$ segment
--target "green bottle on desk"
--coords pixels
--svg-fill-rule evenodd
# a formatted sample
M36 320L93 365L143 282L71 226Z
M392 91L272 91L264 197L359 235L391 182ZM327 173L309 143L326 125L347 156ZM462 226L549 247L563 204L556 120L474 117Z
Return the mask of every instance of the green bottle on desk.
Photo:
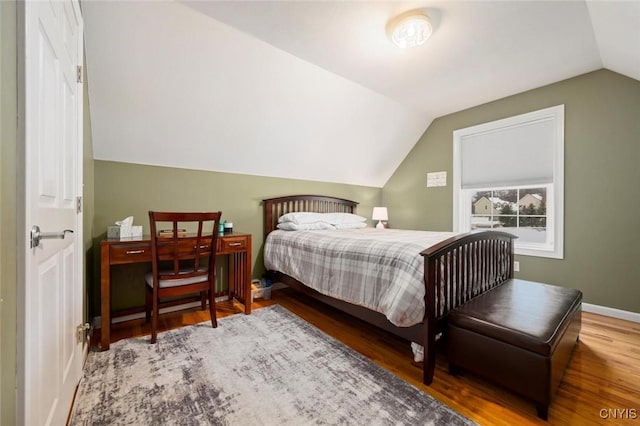
M219 236L225 235L224 234L224 221L220 221L219 223L218 232Z

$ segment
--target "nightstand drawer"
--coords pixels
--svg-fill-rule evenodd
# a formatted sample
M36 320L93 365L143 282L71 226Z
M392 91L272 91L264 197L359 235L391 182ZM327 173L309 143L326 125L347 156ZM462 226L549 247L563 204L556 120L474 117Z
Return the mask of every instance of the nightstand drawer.
M249 236L226 236L218 239L220 249L219 252L221 253L225 253L242 251L246 251L249 245Z
M111 244L109 248L110 252L110 264L130 263L141 262L151 262L151 248L149 243L132 244L130 243L125 245Z

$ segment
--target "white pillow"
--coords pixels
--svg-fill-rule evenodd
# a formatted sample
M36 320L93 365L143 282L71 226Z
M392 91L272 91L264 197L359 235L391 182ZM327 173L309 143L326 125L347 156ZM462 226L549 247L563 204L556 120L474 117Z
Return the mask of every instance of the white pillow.
M324 216L323 221L325 221L335 225L338 224L346 224L361 223L366 222L366 218L355 214L347 213L324 213L323 216Z
M279 217L278 222L281 223L290 222L300 224L319 222L325 222L331 224L354 223L365 222L366 218L355 214L347 213L328 213L306 212L291 212L293 213L288 213Z
M291 212L293 213L288 213L279 217L278 222L281 223L286 222L290 222L298 224L319 222L323 222L322 214L313 212Z
M364 222L355 222L353 223L342 223L336 224L334 225L336 229L340 230L349 229L359 229L366 228L367 224Z
M300 224L292 222L284 222L278 224L277 228L287 231L317 230L334 230L337 228L332 225L328 223L324 222L320 222L304 223Z

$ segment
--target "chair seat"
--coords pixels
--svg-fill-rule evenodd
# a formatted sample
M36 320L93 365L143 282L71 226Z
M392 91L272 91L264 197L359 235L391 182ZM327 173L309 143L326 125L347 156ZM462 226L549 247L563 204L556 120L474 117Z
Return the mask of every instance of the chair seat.
M203 282L205 282L209 279L207 275L200 275L202 276L191 277L183 279L165 280L159 280L159 288L167 288L181 286ZM151 271L145 275L145 280L148 286L153 287L153 275ZM178 274L185 274L193 272L193 268L189 269L181 269ZM160 271L160 275L173 273L173 271L167 271ZM207 268L201 268L197 271L202 272L207 271Z

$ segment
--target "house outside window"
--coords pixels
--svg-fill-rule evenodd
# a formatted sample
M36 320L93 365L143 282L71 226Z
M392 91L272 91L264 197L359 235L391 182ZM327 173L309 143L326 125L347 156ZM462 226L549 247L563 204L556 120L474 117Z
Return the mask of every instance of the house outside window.
M545 185L541 187L524 187L470 191L472 209L470 223L470 230L485 229L498 229L518 236L518 242L520 246L533 245L533 246L546 245L548 240L547 195L548 189Z
M563 200L564 106L563 105L454 131L454 231L462 232L485 229L501 230L518 236L515 247L516 254L558 258L563 258Z

